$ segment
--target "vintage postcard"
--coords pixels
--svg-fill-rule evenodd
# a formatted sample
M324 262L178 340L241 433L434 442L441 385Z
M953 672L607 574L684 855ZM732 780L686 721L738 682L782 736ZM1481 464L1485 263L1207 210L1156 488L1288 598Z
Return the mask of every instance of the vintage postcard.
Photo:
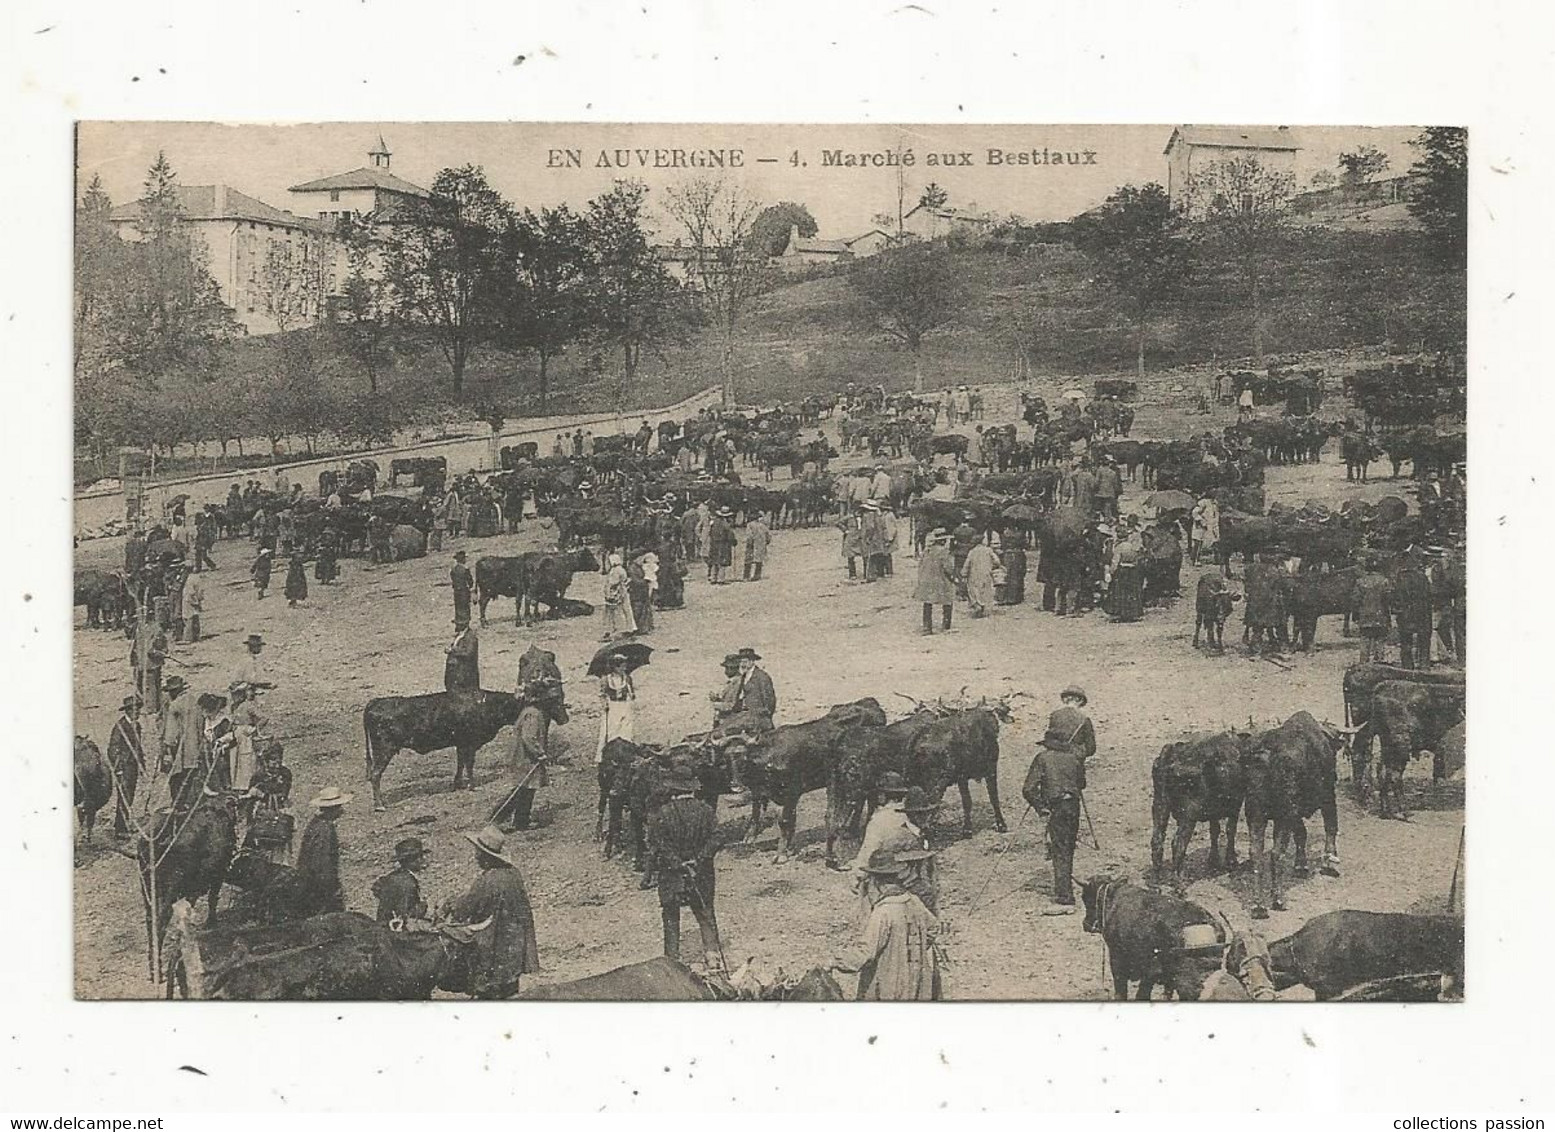
M1464 977L1468 130L1427 124L874 125L80 121L74 139L74 990L79 999L801 1001L1460 1001Z

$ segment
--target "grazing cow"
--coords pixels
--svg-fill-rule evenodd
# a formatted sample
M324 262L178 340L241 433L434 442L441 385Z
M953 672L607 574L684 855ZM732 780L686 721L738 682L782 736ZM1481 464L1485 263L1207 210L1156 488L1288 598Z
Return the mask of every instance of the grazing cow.
M1307 876L1305 818L1321 810L1325 837L1323 874L1336 877L1338 817L1335 793L1337 751L1342 744L1342 734L1303 711L1294 714L1277 728L1258 734L1241 760L1246 779L1245 811L1254 870L1254 905L1250 914L1256 919L1267 918L1268 912L1262 903L1266 878L1271 908L1283 911L1279 874L1280 860L1292 836L1296 844L1295 876ZM1271 858L1264 846L1269 822L1274 822L1274 851Z
M1136 1001L1149 1001L1153 987L1159 983L1167 993L1184 1000L1196 1000L1204 980L1200 965L1188 954L1210 942L1229 943L1228 933L1210 912L1178 897L1144 890L1126 880L1097 876L1081 885L1085 913L1082 930L1103 936L1113 980L1113 999L1127 1000L1130 982L1137 981Z
M119 574L93 569L77 568L74 572L73 603L75 607L86 607L86 627L114 629L122 627L125 613L131 605L128 592Z
M1352 774L1359 773L1361 782L1365 777L1373 735L1380 743L1379 817L1408 819L1403 797L1403 775L1412 757L1426 750L1437 753L1433 761L1433 781L1447 777L1446 761L1438 750L1444 737L1464 721L1464 700L1461 687L1404 680L1377 683L1370 698L1368 718L1352 740Z
M970 781L980 779L985 783L994 817L994 828L1002 834L1008 830L999 802L997 775L999 752L998 734L1000 722L1011 719L1008 703L998 700L973 708L958 710L935 720L917 734L905 754L903 774L909 784L919 786L937 801L952 782L958 787L963 807L963 833L972 834Z
M746 755L745 781L751 792L752 814L745 840L754 841L759 835L768 801L780 807L778 852L774 862L787 862L795 832L797 805L806 792L827 787L832 782L834 757L850 732L859 728L884 728L887 719L877 700L868 698L832 707L824 717L801 724L784 726L759 736ZM829 866L836 863L834 858L827 858Z
M1193 733L1181 741L1165 744L1152 767L1153 790L1151 853L1154 879L1159 880L1164 867L1164 848L1168 822L1175 820L1176 830L1172 845L1173 882L1180 887L1187 849L1199 821L1208 821L1210 828L1209 869L1221 868L1220 838L1222 821L1226 826L1225 869L1236 866L1235 838L1238 815L1245 799L1246 783L1241 761L1251 736L1229 731L1215 734Z
M187 998L246 1001L427 1001L435 988L459 994L468 991L468 971L479 945L473 941L485 925L420 932L396 932L360 913L337 912L272 925L232 927L200 932L182 923L169 957L169 996L176 984Z
M1418 975L1439 974L1461 993L1464 975L1464 921L1452 916L1340 910L1317 915L1292 935L1268 943L1269 970L1277 990L1306 984L1320 1001L1333 1000L1366 983ZM1227 969L1240 962L1247 944L1239 936L1227 951Z
M574 573L600 570L600 562L588 548L581 548L565 552L542 552L530 561L525 570L525 590L522 600L522 612L527 617L539 617L539 606L544 605L548 608L547 617L554 618L560 614L560 609Z
M113 780L99 748L91 739L78 735L74 738L74 804L78 821L86 843L90 845L92 832L97 814L112 797Z
M208 899L207 927L215 927L219 894L236 851L235 801L231 795L205 792L190 810L160 810L151 836L141 838L137 852L149 947L154 934L159 940L166 932L175 901L195 902L202 895Z
M411 696L390 696L371 699L363 709L367 776L372 789L375 813L385 811L379 787L384 770L403 747L422 753L454 747L457 753L454 787L474 788L474 766L476 753L504 727L517 721L522 702L512 693L482 690L464 690Z

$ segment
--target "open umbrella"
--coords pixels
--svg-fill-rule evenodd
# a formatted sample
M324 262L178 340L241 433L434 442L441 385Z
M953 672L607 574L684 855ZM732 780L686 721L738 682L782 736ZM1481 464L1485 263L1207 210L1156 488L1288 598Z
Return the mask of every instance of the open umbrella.
M598 650L589 665L587 672L588 676L597 677L605 675L613 658L619 656L625 658L627 671L630 672L648 664L653 650L650 646L636 642L625 642L607 645Z
M1004 508L1001 515L1007 520L1019 523L1029 523L1037 521L1042 514L1039 510L1029 505L1017 503Z
M1196 502L1193 496L1182 490L1164 490L1153 493L1146 498L1146 504L1154 509L1159 513L1181 510L1192 510Z

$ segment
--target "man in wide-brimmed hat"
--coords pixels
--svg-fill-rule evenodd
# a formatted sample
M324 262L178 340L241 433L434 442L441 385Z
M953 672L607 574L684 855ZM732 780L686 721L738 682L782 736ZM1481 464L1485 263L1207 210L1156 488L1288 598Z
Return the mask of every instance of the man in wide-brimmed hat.
M907 867L891 849L876 850L863 866L865 897L872 906L861 949L838 958L835 965L840 971L858 970L858 1001L927 1001L940 999L939 958L936 937L939 927L937 919L919 898L905 889Z
M768 673L758 666L763 657L754 649L748 646L742 648L735 654L739 660L740 684L735 701L735 712L747 715L754 730L764 733L773 730L778 701L773 682Z
M709 693L709 699L713 705L713 727L717 728L725 718L735 711L741 684L740 657L736 651L725 655L722 665L725 682L721 689Z
M476 632L470 625L469 614L467 610L462 616L454 619L455 636L445 651L445 691L478 691L480 687L479 660L479 642Z
M699 784L687 769L675 767L666 778L662 787L671 797L650 818L647 843L652 847L662 918L665 956L678 960L681 952L681 908L689 906L700 930L705 961L710 970L723 970L724 963L715 910L716 887L714 858L718 848L716 816L712 807L694 796Z
M866 876L864 867L879 849L895 850L922 847L925 843L923 834L905 811L905 803L910 791L903 776L898 771L888 770L882 774L876 788L880 798L880 804L871 815L864 831L852 868L856 885L861 889Z
M110 735L106 759L115 787L115 805L114 836L117 841L128 837L129 818L141 772L146 768L139 723L139 715L143 699L138 695L132 694L123 698L119 716Z
M240 680L256 689L263 690L273 689L276 685L269 680L260 659L265 643L261 635L256 633L250 633L245 640L245 655L239 663L234 679Z
M1085 690L1074 683L1063 689L1060 695L1061 706L1050 715L1046 731L1040 744L1053 749L1074 750L1085 760L1093 757L1096 750L1096 738L1093 724L1084 710L1089 701Z
M395 868L373 883L372 892L378 902L376 918L379 923L388 925L393 922L427 918L427 906L420 893L419 879L416 874L423 868L430 857L430 852L419 838L409 837L398 841L394 847Z
M482 870L469 890L446 908L452 920L472 925L490 921L477 935L476 956L471 960L469 993L473 998L492 999L509 998L518 991L521 975L540 971L534 916L520 872L508 852L505 838L499 829L488 825L476 834L463 835L474 847L477 866Z
M734 547L737 541L732 525L733 513L729 507L721 507L712 517L708 528L707 549L708 580L713 584L722 584L725 580L724 572L732 567Z
M1082 810L1082 794L1086 784L1084 757L1077 739L1082 729L1090 727L1087 719L1081 728L1071 730L1070 723L1074 717L1084 718L1077 708L1066 708L1055 712L1024 782L1023 796L1036 812L1047 819L1047 841L1054 877L1052 902L1043 914L1060 915L1072 914L1075 904L1072 883L1073 861ZM1075 714L1061 717L1061 713L1070 710Z
M948 631L952 626L952 615L956 594L956 573L950 549L950 535L942 528L936 528L928 533L925 549L919 563L914 596L922 605L922 633L930 636L933 632L933 612L936 605L940 606L942 617L942 629Z
M474 579L473 575L466 563L467 555L463 549L454 553L454 566L449 570L454 604L454 617L456 621L462 618L466 623L470 622Z
M345 911L345 900L339 872L340 846L337 823L345 807L355 796L334 786L327 786L309 801L316 812L305 829L298 850L295 867L298 892L297 915L306 916Z
M204 738L204 716L195 696L189 694L189 686L182 676L174 675L167 678L163 686L167 699L163 718L161 766L166 773L170 799L175 808L189 804L198 793L197 777L202 775L207 766Z

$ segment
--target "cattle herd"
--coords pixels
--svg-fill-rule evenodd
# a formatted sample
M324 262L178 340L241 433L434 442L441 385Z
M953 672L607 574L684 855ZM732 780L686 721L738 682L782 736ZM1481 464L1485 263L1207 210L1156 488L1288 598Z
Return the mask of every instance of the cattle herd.
M1021 394L1014 421L987 421L983 392L926 396L853 389L763 411L713 412L577 447L570 438L503 448L497 470L451 477L442 458L394 459L387 477L367 458L320 475L315 495L301 485L249 483L199 510L175 501L144 533L123 571L77 568L74 595L89 627L135 633L187 579L184 561L248 538L322 564L361 554L380 564L424 556L447 536L489 537L542 518L554 524L553 546L534 552L476 557L473 582L481 626L509 599L519 624L594 613L594 605L567 597L574 575L599 574L611 554L657 554L659 608L682 608L689 561L687 513L704 504L742 524L761 516L776 530L844 523L882 471L890 485L878 502L909 523L914 553L933 531L968 528L981 543L1037 548L1037 579L1081 578L1080 605L1107 604L1114 528L1072 490L1077 469L1108 464L1140 499L1146 594L1157 603L1176 599L1185 562L1246 584L1252 651L1263 627L1276 648L1313 649L1321 616L1361 616L1362 577L1418 572L1429 584L1424 655L1392 665L1376 650L1344 671L1342 723L1297 710L1281 723L1170 736L1151 766L1150 873L1141 883L1103 874L1083 884L1084 929L1104 938L1115 995L1268 999L1299 983L1320 999L1456 997L1464 984L1461 918L1341 909L1273 941L1188 898L1184 865L1198 824L1209 824L1211 871L1238 869L1238 824L1245 821L1253 922L1283 908L1286 885L1312 868L1337 876L1341 769L1360 804L1405 817L1403 777L1413 758L1429 756L1435 781L1463 770L1464 431L1442 423L1442 396L1415 391L1425 363L1399 363L1345 375L1342 407L1326 420L1319 411L1336 393L1316 369L1225 375L1213 400L1234 403L1245 388L1276 409L1174 438L1136 436L1139 391L1131 381L1098 382L1094 399ZM858 835L890 773L936 800L958 787L962 835L974 834L973 782L985 789L996 833L1009 831L999 787L1000 733L1024 691L919 702L892 723L879 696L856 699L760 737L706 730L664 744L612 739L600 752L595 832L607 857L622 854L652 883L646 832L667 778L689 774L714 807L738 777L749 797L748 842L760 838L768 809L776 811L778 864L793 856L802 798L825 792L825 864L839 867L838 841ZM342 939L373 960L333 989L339 997L426 998L436 990L461 993L468 940L455 928L396 936L345 912L291 923L282 874L240 854L234 808L202 802L173 835L155 829L135 847L149 931L183 954L182 991L201 997L285 998L285 990L246 959L290 931ZM455 750L455 786L474 779L476 753L520 717L521 693L374 696L360 713L372 803L383 809L382 778L399 751ZM1412 471L1409 490L1345 503L1265 501L1270 468L1316 463L1334 437L1353 482L1379 457ZM662 959L532 997L719 997L718 990ZM76 737L75 796L84 840L114 791L96 742ZM1213 646L1238 594L1200 581L1194 618ZM841 998L824 969L757 997ZM223 884L250 891L258 924L217 922ZM1215 539L1196 539L1190 512L1208 498L1219 513ZM1433 615L1442 615L1449 663L1431 664ZM1306 821L1321 818L1324 847L1309 857ZM203 930L187 905L209 902ZM1252 625L1253 606L1279 621ZM1205 991L1217 973L1231 990Z

